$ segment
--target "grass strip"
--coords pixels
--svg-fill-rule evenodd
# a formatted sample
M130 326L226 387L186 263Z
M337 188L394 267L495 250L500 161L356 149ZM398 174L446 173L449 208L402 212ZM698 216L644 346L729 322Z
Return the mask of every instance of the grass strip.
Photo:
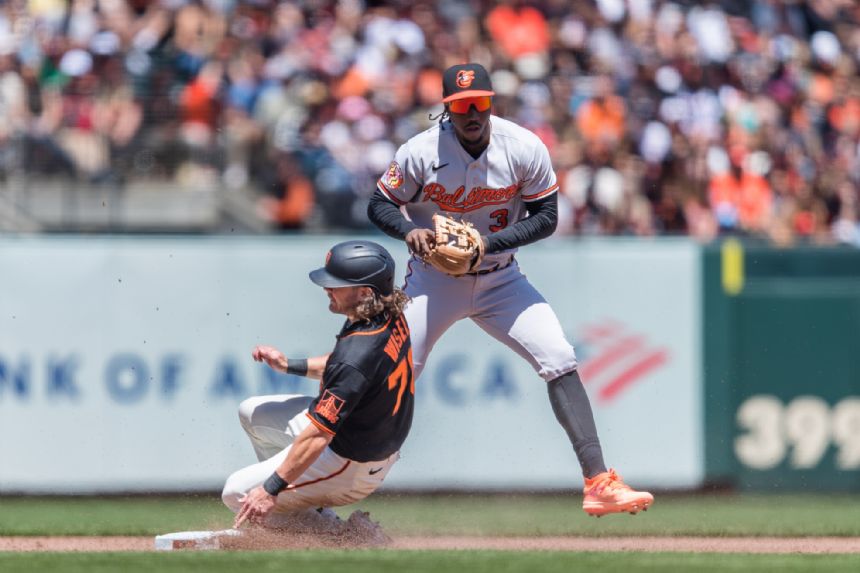
M343 517L358 508L366 510L392 535L536 536L559 535L598 536L860 536L860 496L832 495L721 495L712 496L658 496L653 509L636 516L613 515L598 519L588 517L581 511L579 496L465 496L461 495L437 496L389 495L372 497L357 505L337 509ZM195 529L222 529L231 526L232 516L215 496L189 496L173 498L0 498L0 535L149 535Z
M527 571L549 573L622 571L626 573L650 572L685 573L777 571L783 573L825 571L829 573L856 572L860 563L860 557L845 555L783 555L655 553L595 553L459 551L395 551L365 550L361 551L342 551L175 553L155 554L133 553L0 554L0 569L5 573L44 571L71 573L96 573L120 570L124 573L205 571L213 573L240 571L268 572L299 571L306 573L339 572L361 573L467 571L471 573L499 573Z

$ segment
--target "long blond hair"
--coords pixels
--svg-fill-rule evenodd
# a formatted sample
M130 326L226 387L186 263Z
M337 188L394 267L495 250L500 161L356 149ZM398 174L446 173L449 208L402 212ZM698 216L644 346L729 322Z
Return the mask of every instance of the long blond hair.
M353 314L358 320L366 321L371 319L384 312L388 313L393 318L398 318L402 313L405 306L411 299L402 289L395 287L391 295L383 296L379 294L376 290L372 290L372 294L357 304L356 308Z

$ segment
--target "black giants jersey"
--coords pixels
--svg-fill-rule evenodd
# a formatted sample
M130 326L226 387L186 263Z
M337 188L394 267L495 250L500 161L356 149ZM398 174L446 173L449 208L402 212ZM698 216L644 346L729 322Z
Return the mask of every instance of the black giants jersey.
M320 395L309 405L308 414L315 426L335 436L329 447L340 456L360 462L383 460L400 449L410 430L413 416L414 386L411 345L408 326L404 317L392 319L384 313L369 322L347 323L338 336L338 341L326 364L321 383Z

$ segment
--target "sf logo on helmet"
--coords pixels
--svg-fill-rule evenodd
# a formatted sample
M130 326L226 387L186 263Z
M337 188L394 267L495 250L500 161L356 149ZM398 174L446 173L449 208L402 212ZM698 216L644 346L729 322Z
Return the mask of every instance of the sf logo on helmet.
M472 70L461 70L457 72L456 81L457 86L461 88L466 88L470 87L473 81L476 73Z

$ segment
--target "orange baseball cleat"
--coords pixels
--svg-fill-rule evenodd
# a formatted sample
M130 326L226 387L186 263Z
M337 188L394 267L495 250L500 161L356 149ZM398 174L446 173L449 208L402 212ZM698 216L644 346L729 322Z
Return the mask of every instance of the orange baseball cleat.
M653 502L653 495L648 492L635 491L624 483L621 477L611 468L610 470L599 474L590 479L585 478L583 510L590 515L599 517L612 513L628 512L632 514L647 510Z

